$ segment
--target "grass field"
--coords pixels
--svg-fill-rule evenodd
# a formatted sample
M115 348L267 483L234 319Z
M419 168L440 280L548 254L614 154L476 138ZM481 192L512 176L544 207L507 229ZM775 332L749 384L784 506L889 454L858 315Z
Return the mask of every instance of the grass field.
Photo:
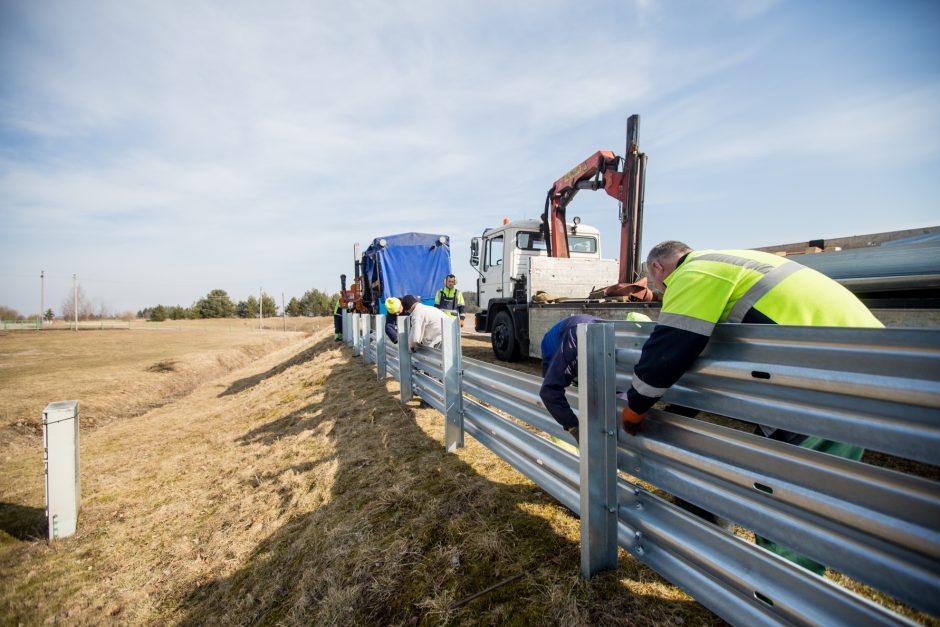
M720 623L711 613L626 556L619 571L584 582L579 579L578 519L473 440L457 456L442 453L442 418L432 409L397 402L397 382L379 383L333 336L325 319L312 335L210 331L157 334L116 331L1 336L4 405L20 408L6 417L0 479L0 613L4 623L239 624L501 624L643 624ZM83 417L93 414L82 433L82 508L76 537L51 543L45 540L41 448L34 426L45 402L78 397ZM516 580L470 602L460 601L517 574ZM151 380L167 376L180 378L167 390ZM242 369L225 371L231 360L241 360ZM171 371L153 365L175 362Z
M185 395L201 382L250 363L254 358L295 341L313 329L315 324L323 325L322 319L290 319L291 332L283 333L280 318L269 322L271 327L261 332L255 320L227 320L169 321L161 323L113 321L101 325L122 325L102 330L67 331L64 326L40 331L16 331L0 332L0 450L0 456L8 455L9 445L30 442L41 433L41 413L48 401L80 399L83 426L94 426L114 418L135 415Z
M5 408L0 466L0 623L229 624L354 625L519 624L609 625L722 624L713 614L622 551L619 569L585 582L579 578L579 523L575 516L471 438L457 454L443 454L443 418L432 408L399 403L397 381L376 382L374 372L332 338L331 321L319 318L304 331L290 333L217 328L154 332L135 331L17 332L0 336L0 400ZM77 397L82 409L82 509L75 537L53 542L45 540L41 446L36 426L45 403ZM467 340L464 354L492 359L484 340ZM477 597L473 596L500 582L504 585ZM522 369L536 370L536 362L523 362Z

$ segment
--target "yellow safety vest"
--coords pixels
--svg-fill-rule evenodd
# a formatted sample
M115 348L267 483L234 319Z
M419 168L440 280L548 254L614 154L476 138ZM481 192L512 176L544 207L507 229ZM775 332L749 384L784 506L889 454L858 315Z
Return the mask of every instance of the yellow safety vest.
M884 327L857 297L837 282L814 270L782 257L764 252L748 250L705 250L690 252L673 273L664 280L666 287L659 323L709 336L717 322L742 322L752 308L777 324L803 326Z

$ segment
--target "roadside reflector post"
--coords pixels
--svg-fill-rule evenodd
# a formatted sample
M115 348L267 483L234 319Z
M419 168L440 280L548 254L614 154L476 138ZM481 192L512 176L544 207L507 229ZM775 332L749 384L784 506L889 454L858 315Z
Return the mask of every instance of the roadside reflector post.
M399 338L398 342L399 360L400 398L401 402L408 402L413 398L412 375L412 364L411 353L409 349L410 324L410 320L409 316L398 316L397 321Z
M359 356L361 343L360 332L361 315L358 313L352 313L352 320L351 330L352 334L352 353L354 357Z
M442 321L442 362L445 417L445 452L452 452L456 449L464 447L462 372L459 318L449 316Z
M80 507L80 462L79 417L78 400L52 402L44 409L42 418L46 493L45 497L49 540L75 535L77 519Z
M348 346L352 346L351 323L351 314L345 307L342 311L342 324L343 342Z
M381 314L375 316L375 348L377 381L381 381L385 379L387 375L386 345L387 341L385 332L386 316Z
M578 345L580 489L581 537L581 574L586 580L603 570L616 569L618 551L617 454L616 377L615 362L616 348L614 326L610 323L581 323L577 329Z
M361 348L363 363L367 364L371 363L371 314L363 314L361 318L362 322L362 329Z

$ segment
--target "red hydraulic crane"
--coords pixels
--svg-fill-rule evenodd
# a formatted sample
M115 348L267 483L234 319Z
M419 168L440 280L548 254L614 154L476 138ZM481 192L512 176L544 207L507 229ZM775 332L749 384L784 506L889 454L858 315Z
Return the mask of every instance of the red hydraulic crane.
M598 151L555 182L547 195L543 217L543 227L546 231L547 252L550 257L569 258L565 212L567 206L580 189L596 190L602 188L619 202L619 217L621 224L619 283L604 289L604 296L629 296L635 300L650 301L653 295L646 287L646 278L636 281L639 271L646 160L647 156L638 150L639 115L635 114L627 119L627 136L625 157L621 157L610 151Z

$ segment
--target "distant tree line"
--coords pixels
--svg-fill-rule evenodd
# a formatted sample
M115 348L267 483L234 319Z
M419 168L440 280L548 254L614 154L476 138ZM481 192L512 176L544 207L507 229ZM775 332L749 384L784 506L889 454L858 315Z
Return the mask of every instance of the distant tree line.
M16 309L5 306L0 306L0 320L17 321L28 320L32 320L36 319L36 315L32 314L28 318L19 313Z
M137 317L154 321L234 317L245 318L256 318L259 313L259 300L254 294L235 304L224 289L214 289L188 307L160 304L144 308L136 313ZM282 311L273 297L266 293L262 293L261 304L264 317L271 317L283 314L292 317L331 316L340 294L330 295L317 289L310 289L299 298L292 296ZM77 285L76 294L70 293L63 301L61 307L61 317L66 320L74 320L76 300L79 320L95 320L115 316L103 303L94 303L87 298L81 285ZM0 320L16 320L35 319L37 315L24 316L12 308L0 305ZM476 291L463 291L468 313L477 311ZM50 321L56 318L51 308L44 313L44 319ZM127 320L133 316L133 312L122 312L116 316Z
M224 318L236 317L243 318L255 318L259 316L259 306L263 317L271 317L281 315L286 312L287 316L295 317L306 316L325 316L332 315L335 304L339 298L339 294L329 295L316 289L309 290L300 298L292 297L282 312L274 298L269 294L262 292L260 301L255 295L250 295L244 300L235 303L224 289L213 289L205 297L198 299L190 308L177 305L169 306L160 304L140 310L137 316L153 321L189 319Z

